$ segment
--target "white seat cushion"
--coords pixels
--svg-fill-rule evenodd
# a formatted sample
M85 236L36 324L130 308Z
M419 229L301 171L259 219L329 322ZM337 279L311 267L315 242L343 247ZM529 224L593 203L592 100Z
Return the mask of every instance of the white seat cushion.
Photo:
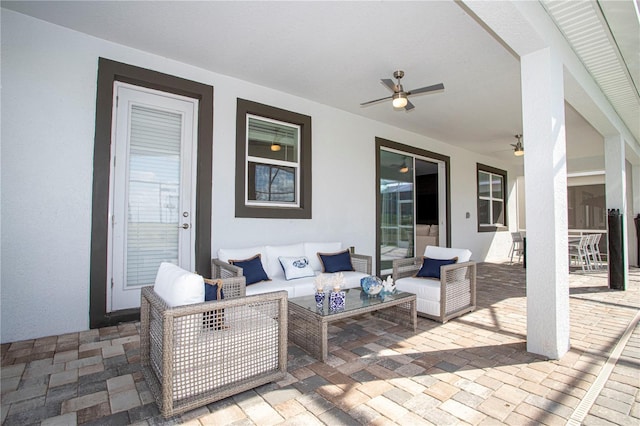
M283 290L287 291L289 297L294 297L295 293L294 287L295 289L294 281L286 281L284 277L276 278L269 281L264 281L253 284L246 286L246 294L247 296ZM308 279L313 281L313 278L303 278L295 281L300 281ZM311 286L313 285L309 284Z
M411 277L403 278L396 281L396 286L398 290L416 294L417 298L429 300L436 302L440 302L440 281L435 279Z

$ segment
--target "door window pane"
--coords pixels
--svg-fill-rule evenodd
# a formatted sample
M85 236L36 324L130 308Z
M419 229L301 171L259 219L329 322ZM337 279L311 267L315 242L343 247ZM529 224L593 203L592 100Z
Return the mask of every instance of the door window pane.
M180 114L134 105L131 110L128 189L126 245L126 288L152 284L161 262L178 263L178 231L181 137L182 133L182 118Z
M382 270L391 268L393 259L405 258L413 249L414 199L413 173L412 160L403 155L386 151L380 151L380 175L381 215L381 240L380 245L381 259L380 264Z

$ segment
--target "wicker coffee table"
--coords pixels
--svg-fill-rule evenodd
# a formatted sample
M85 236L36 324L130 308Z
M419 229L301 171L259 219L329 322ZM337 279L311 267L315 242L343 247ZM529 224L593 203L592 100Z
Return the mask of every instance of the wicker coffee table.
M416 294L400 292L383 297L371 297L367 295L358 288L346 290L345 308L337 311L329 311L328 294L322 307L317 307L314 295L292 298L288 299L288 339L321 361L326 361L328 354L328 337L327 329L330 322L352 317L373 311L378 316L407 327L415 332L417 327Z

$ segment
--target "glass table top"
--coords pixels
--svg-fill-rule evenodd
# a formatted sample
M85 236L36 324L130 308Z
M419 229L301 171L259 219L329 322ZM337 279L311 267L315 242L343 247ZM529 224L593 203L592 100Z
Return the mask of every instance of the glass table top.
M329 308L329 298L330 292L325 292L325 299L321 306L316 305L315 295L297 297L288 299L289 302L322 316L326 316L334 314L352 311L363 308L387 303L391 301L395 301L415 296L411 293L396 291L394 293L384 295L370 296L365 293L359 288L353 288L349 289L345 289L345 307L334 311Z

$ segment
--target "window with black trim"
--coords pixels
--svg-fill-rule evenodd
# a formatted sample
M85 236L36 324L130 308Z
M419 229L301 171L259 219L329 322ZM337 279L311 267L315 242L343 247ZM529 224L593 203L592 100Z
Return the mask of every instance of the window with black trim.
M294 218L307 219L311 218L311 117L242 99L238 99L237 112L236 167L236 217L277 218Z
M502 230L506 230L507 223L506 218L506 188L507 172L503 170L480 164L477 164L477 206L478 228L478 232L489 232Z

